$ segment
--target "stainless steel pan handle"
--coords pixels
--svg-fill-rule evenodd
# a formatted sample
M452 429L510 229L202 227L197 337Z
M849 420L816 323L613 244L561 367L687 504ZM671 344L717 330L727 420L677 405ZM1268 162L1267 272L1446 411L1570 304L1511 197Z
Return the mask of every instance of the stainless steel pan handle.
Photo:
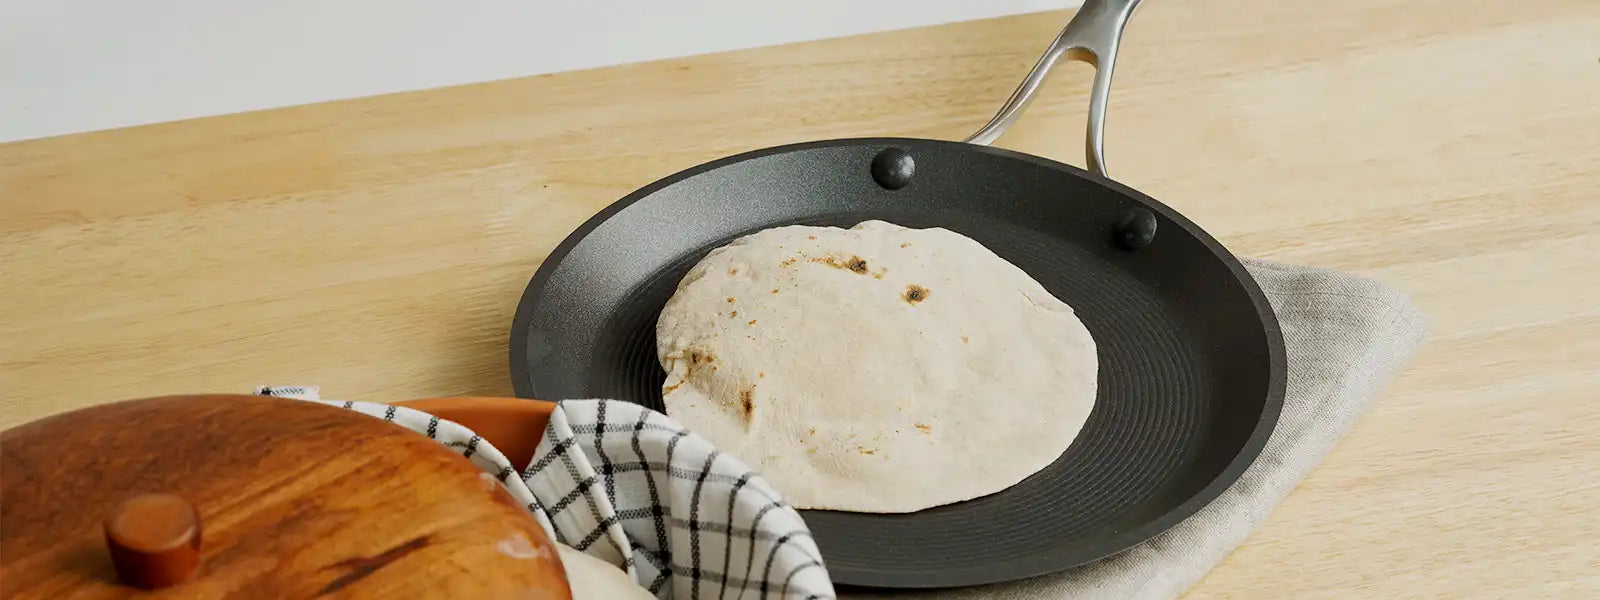
M1091 90L1086 137L1086 152L1088 168L1108 178L1103 153L1103 135L1106 107L1116 55L1123 29L1140 0L1086 0L1000 110L984 127L963 141L986 146L998 138L1018 119L1053 66L1063 56L1095 66L1096 73Z

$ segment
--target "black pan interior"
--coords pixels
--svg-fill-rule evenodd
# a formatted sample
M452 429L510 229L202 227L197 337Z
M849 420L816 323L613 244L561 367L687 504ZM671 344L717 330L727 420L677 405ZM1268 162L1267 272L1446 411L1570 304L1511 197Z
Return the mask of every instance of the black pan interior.
M1170 209L1135 191L1060 163L1009 151L952 142L906 139L860 139L809 143L757 151L703 165L656 182L611 206L573 233L542 265L521 300L511 338L512 373L518 395L545 399L609 397L661 408L662 373L654 354L654 322L679 279L704 253L739 236L777 225L800 223L845 226L877 218L910 227L944 227L969 236L1023 269L1075 309L1098 343L1100 384L1096 407L1078 439L1054 464L1012 488L991 496L907 515L879 515L810 510L805 514L836 582L881 587L942 587L1004 581L1062 570L1124 550L1191 515L1235 480L1258 454L1282 407L1284 361L1281 334L1263 295L1236 259L1203 231ZM1137 207L1153 211L1159 228L1151 245L1131 252L1113 244L1113 225ZM890 147L910 153L916 168L908 186L890 190L878 184L869 168L874 158Z

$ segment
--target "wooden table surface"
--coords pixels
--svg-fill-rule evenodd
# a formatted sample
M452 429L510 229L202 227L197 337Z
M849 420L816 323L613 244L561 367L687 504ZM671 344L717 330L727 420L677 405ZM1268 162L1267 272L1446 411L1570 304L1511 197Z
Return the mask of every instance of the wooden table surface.
M1113 176L1183 211L1241 255L1333 267L1385 280L1412 293L1434 323L1430 338L1413 364L1330 457L1243 546L1192 591L1188 598L1598 597L1600 591L1600 18L1595 0L1271 2L1195 0L1146 2L1127 32L1112 99L1107 146ZM987 119L1067 17L1050 13L258 112L0 145L0 427L110 400L178 392L239 392L261 383L317 383L328 396L386 401L425 396L510 393L505 347L513 310L526 281L550 249L590 214L644 183L708 159L772 144L839 136L894 135L959 138ZM1063 67L1003 146L1082 164L1081 135L1089 68Z

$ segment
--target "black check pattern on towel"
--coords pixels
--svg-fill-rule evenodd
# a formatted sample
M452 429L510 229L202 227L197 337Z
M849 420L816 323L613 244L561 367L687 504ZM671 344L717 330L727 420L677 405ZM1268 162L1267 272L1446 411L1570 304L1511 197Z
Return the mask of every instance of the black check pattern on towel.
M562 542L574 545L593 539L613 539L616 545L594 542L584 551L630 567L635 579L662 599L835 598L814 540L797 512L788 506L766 480L737 459L720 452L661 413L630 403L601 400L566 401L560 403L523 479L550 508L549 517ZM558 511L555 502L566 497L561 490L581 490L599 503L569 502ZM606 555L613 549L621 550L620 562Z
M567 400L557 406L532 460L517 476L505 455L464 427L418 411L374 403L321 401L314 387L262 387L256 393L315 401L360 412L412 429L462 453L489 476L498 479L560 542L625 569L640 585L662 600L799 599L832 599L836 597L819 552L802 519L760 475L735 458L722 453L663 414L629 403L601 400Z

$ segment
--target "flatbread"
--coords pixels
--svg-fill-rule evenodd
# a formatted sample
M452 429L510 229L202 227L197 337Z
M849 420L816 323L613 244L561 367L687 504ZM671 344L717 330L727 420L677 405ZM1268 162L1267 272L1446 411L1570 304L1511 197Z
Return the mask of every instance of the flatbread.
M666 411L693 431L760 470L795 508L887 513L910 512L991 494L1013 485L1050 464L1068 448L1091 413L1096 395L1097 360L1094 340L1070 308L1018 268L971 239L944 229L913 229L870 220L850 229L792 226L760 231L712 251L685 275L657 322L658 357L667 376L663 389Z
M655 596L639 585L624 571L616 566L557 542L559 556L565 569L573 600L655 600Z

